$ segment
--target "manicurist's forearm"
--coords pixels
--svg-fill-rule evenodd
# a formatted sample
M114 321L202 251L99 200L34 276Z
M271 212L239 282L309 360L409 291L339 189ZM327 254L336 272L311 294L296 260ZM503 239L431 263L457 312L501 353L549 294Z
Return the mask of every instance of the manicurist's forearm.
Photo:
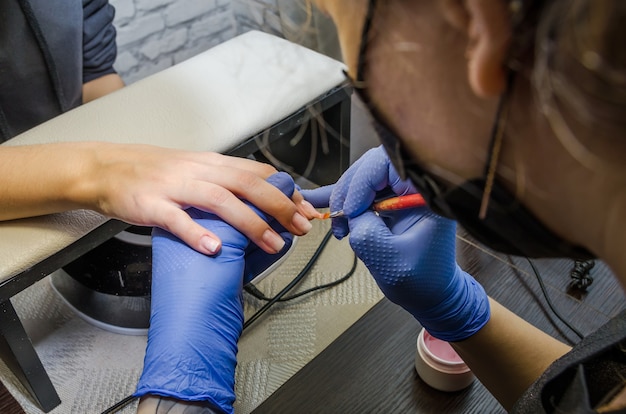
M504 407L508 410L529 386L547 369L550 364L569 351L570 347L541 331L493 300L490 300L491 308L491 317L489 321L481 330L471 337L463 341L454 343L454 347L487 389L493 394Z

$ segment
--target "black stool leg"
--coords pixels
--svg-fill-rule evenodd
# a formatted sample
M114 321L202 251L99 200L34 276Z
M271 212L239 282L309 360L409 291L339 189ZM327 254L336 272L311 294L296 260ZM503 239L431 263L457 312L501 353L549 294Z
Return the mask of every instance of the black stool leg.
M33 346L10 300L0 302L0 352L3 360L30 393L46 414L61 403L60 399Z

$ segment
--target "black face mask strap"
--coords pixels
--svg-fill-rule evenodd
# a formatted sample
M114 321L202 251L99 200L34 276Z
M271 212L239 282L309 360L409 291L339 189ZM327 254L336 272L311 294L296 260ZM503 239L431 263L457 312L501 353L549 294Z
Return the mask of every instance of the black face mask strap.
M372 103L366 88L364 77L367 63L366 59L368 47L370 42L372 23L377 4L377 0L369 0L361 36L361 42L359 46L356 80L352 82L355 89L356 93L368 109L373 121L373 125L380 140L397 172L401 179L406 179L405 160L408 159L400 143L397 139L397 134L381 119L383 119L379 112Z
M515 71L508 69L507 74L505 89L500 98L497 109L491 133L490 143L488 150L488 157L484 172L485 182L479 213L479 219L484 219L486 215L495 177L504 135L504 131L508 118L508 112L510 104L510 98L512 94L512 89L515 77Z
M377 1L375 0L369 0L368 4L368 8L366 14L361 34L361 42L359 46L359 50L357 66L356 82L360 83L364 83L364 74L366 62L366 58L365 58L368 46L374 12L375 12Z

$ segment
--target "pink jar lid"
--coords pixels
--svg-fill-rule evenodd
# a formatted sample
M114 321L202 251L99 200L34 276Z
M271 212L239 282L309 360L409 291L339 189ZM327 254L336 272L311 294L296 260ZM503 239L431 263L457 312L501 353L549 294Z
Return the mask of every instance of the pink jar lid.
M448 342L436 338L422 328L417 339L417 349L415 361L415 367L419 376L425 383L434 388L443 391L449 392L461 390L471 385L475 378L469 367L464 362Z
M441 362L445 362L453 364L462 364L464 363L460 356L456 352L449 343L436 338L431 335L428 331L424 330L423 337L424 343L426 347L431 352L431 356L441 360Z

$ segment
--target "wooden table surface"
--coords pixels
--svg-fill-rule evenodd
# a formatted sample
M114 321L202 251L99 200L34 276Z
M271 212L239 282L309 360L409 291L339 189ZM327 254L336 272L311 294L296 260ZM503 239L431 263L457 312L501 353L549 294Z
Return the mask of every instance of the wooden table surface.
M501 413L506 412L477 380L466 390L452 393L440 392L429 387L417 375L414 368L416 340L420 326L407 312L385 299L366 314L327 348L289 380L255 410L254 414L273 413ZM461 233L458 245L459 261L462 267L482 283L489 295L543 330L565 341L578 341L576 335L554 316L541 292L538 281L526 259L494 254L475 245ZM595 282L584 293L571 288L570 271L573 267L573 260L552 260L542 259L533 261L545 283L548 294L558 312L583 334L592 332L623 308L626 303L622 289L608 268L602 262L597 262L591 272Z

